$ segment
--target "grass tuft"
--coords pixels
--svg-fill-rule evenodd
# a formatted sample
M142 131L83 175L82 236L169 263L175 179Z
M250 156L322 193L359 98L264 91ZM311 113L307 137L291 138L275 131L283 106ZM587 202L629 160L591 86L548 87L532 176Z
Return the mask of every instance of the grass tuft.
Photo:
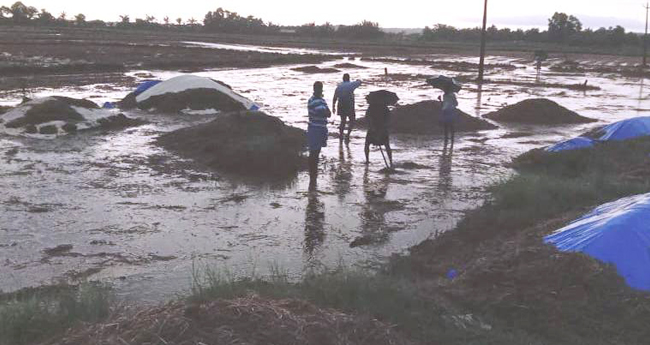
M0 345L15 345L32 344L57 334L80 322L97 322L107 317L110 313L111 295L110 291L106 286L95 284L85 284L80 286L73 286L63 285L44 288L22 290L15 293L0 295Z

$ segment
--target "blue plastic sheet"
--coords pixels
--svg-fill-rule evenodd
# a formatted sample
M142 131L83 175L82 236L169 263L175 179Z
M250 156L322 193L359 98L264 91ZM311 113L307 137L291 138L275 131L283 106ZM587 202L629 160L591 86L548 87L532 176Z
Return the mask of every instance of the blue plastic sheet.
M621 141L628 140L644 136L650 136L650 116L645 117L637 117L617 122L604 127L599 132L600 136L594 140L588 139L590 138L579 137L562 142L546 148L546 151L551 152L557 152L571 150L582 149L592 147L598 142L615 141Z
M116 107L115 103L111 102L105 102L102 107L102 108L107 109L115 109Z
M603 135L597 139L603 141L620 141L632 139L643 136L650 136L650 117L637 117L617 122L607 126L602 129Z
M546 148L546 151L551 152L557 152L569 150L575 150L579 149L590 148L595 145L595 141L591 139L583 137L579 137L567 140Z
M614 264L618 272L624 278L628 285L636 289L650 291L650 193L626 198L600 206L590 213L575 221L566 227L545 238L545 242L556 246L561 252L582 252L603 262Z
M136 89L134 92L135 96L139 95L147 90L152 87L162 82L159 80L149 80L142 82Z

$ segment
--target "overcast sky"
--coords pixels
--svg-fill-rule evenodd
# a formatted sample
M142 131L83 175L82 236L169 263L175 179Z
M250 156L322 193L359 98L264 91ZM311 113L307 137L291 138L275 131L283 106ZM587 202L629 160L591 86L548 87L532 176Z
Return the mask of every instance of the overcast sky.
M353 24L365 19L379 22L382 27L418 28L439 23L463 27L472 27L479 26L481 21L483 0L399 0L395 1L327 0L316 1L294 0L224 0L216 1L194 0L173 1L155 0L23 0L27 5L45 9L57 14L64 11L70 15L81 13L85 14L89 20L98 19L116 21L119 15L128 14L132 19L152 15L160 20L165 16L187 19L191 17L201 21L208 11L221 7L237 12L241 15L252 15L276 23L288 25L296 25L310 22L323 23L327 21L337 24ZM588 27L597 28L603 26L623 25L628 31L643 31L645 22L644 2L640 0L545 0L538 1L521 0L489 0L489 23L502 27L546 27L548 18L557 11L575 15ZM14 2L1 0L2 5L8 6Z

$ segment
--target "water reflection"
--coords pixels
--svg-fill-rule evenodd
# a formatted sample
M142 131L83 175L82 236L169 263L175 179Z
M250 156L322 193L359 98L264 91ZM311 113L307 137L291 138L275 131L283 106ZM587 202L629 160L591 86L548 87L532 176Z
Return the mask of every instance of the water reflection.
M325 217L324 204L320 201L318 191L313 189L308 192L307 200L308 199L305 216L305 234L304 251L307 256L307 261L312 261L315 252L322 244L326 237L324 229L325 223Z
M447 197L452 189L453 184L452 167L453 153L454 149L454 145L453 140L449 146L446 142L439 160L439 169L438 188L438 192L441 197Z
M479 83L478 85L477 94L477 100L475 108L475 116L477 117L481 117L482 101L483 85Z
M351 183L353 175L352 171L353 167L352 160L352 154L348 144L344 144L341 140L339 143L339 161L334 170L333 171L333 187L335 192L338 197L339 201L343 201L346 196L350 193L351 187Z
M361 236L355 239L350 246L353 247L382 243L388 240L388 228L386 224L385 214L391 210L392 206L391 202L386 200L388 189L390 182L390 176L386 173L379 179L375 181L370 179L368 166L365 167L363 179L363 188L365 199L360 215L361 225Z

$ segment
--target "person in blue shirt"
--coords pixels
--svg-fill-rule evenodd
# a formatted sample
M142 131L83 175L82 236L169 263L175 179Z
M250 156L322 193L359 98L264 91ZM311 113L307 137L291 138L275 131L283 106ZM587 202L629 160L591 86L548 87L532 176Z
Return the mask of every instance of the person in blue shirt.
M323 97L323 83L318 81L313 84L313 94L308 103L308 110L309 120L307 134L309 153L310 188L314 186L317 178L319 158L321 148L327 146L328 131L327 128L327 121L331 116L331 112L326 102Z
M350 75L346 73L343 76L343 82L338 85L335 91L333 101L332 110L338 114L341 119L340 128L340 138L341 142L345 138L346 143L349 143L350 139L350 134L353 129L356 118L355 107L355 98L354 91L361 85L361 81L358 80L353 82L350 81ZM344 138L345 127L349 120L347 136Z
M455 132L454 124L456 120L457 114L457 110L458 102L455 94L452 87L448 86L444 91L442 102L442 123L444 128L445 142L446 145L449 140L449 134L451 137L451 141L453 145L454 140Z

